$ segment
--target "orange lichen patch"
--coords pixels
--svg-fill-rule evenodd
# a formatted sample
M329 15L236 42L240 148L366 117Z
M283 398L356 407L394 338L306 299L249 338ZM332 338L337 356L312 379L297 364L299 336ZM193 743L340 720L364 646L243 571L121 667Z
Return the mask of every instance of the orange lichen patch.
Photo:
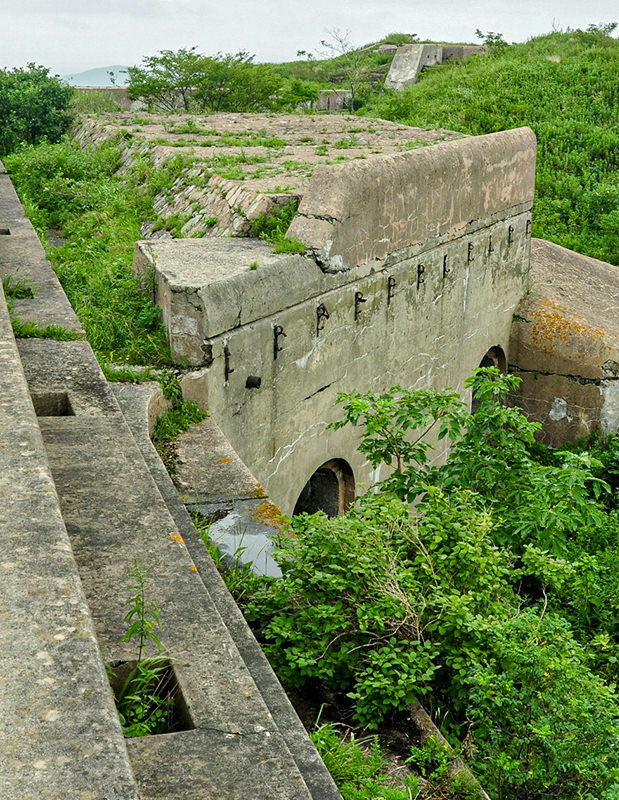
M178 541L179 543L184 544L184 540L180 533L176 532L170 534L170 538L175 541Z
M233 460L230 458L226 458L228 457L219 459L219 463L229 463Z
M283 530L286 523L281 511L278 507L269 500L265 500L256 507L253 515L255 520L263 524Z
M590 349L592 345L597 348L602 347L611 349L604 341L605 331L581 321L575 313L568 311L566 307L552 301L546 297L542 297L537 303L531 304L526 313L533 323L531 331L531 341L547 352L552 352L560 343L571 342L576 346L580 348Z
M260 483L254 483L249 485L245 493L252 498L262 498L267 496L265 491Z

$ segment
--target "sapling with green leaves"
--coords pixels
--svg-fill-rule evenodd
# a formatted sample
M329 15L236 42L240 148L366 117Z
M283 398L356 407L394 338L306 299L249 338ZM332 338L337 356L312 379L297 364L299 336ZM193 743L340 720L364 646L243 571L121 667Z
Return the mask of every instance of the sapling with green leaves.
M128 576L134 580L130 587L133 594L122 605L129 608L123 619L129 628L120 641L135 642L137 650L137 663L130 671L122 686L116 695L116 704L125 737L130 738L167 732L173 729L173 718L176 688L158 633L161 626L158 605L148 597L148 590L152 582L152 577L141 563L135 560L133 569ZM148 646L157 648L156 656L148 656Z
M146 655L149 642L155 645L159 653L163 649L157 633L160 628L160 621L157 604L147 597L147 590L152 582L152 578L143 565L135 560L133 569L128 575L134 582L130 588L134 593L130 598L123 603L123 607L130 607L122 620L129 626L127 631L121 639L124 643L135 640L138 652L137 662L142 662L142 654Z

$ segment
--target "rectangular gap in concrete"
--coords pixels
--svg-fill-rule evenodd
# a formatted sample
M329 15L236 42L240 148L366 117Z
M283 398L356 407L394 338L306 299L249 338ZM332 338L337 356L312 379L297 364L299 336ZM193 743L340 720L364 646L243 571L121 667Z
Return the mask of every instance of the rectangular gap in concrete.
M66 391L49 391L30 394L37 417L75 416L75 414Z
M10 235L10 229L6 226L0 225L0 235Z
M172 665L166 658L156 657L143 659L140 663L147 671L155 673L155 677L147 685L143 674L136 674L137 660L110 662L108 669L108 676L118 711L124 714L126 724L133 721L135 730L141 727L140 720L148 720L147 725L154 724L156 717L161 717L157 726L151 733L134 733L133 736L156 735L194 730L195 727ZM127 704L123 704L122 696L161 697L162 704L130 702L128 706L137 709L141 707L142 711L138 710L132 721L127 715ZM155 662L154 669L151 662ZM142 689L138 688L141 683Z

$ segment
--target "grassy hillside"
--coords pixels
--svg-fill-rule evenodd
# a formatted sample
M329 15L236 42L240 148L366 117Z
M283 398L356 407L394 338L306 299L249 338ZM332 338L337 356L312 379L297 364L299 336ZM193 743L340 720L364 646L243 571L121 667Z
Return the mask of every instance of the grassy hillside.
M457 63L453 62L424 71L419 83L400 93L384 93L373 97L361 112L422 127L443 127L472 134L483 134L524 125L531 126L539 139L537 185L533 233L577 251L619 265L619 41L599 32L574 31L538 37L526 43L513 45Z

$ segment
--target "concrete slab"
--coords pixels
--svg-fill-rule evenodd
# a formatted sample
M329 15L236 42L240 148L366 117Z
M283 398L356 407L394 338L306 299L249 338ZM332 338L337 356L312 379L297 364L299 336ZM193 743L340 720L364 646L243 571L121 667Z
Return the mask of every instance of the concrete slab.
M4 298L0 290L0 511L0 526L3 554L0 560L0 792L3 800L138 800L138 795L88 607L76 568L39 429L9 321Z

